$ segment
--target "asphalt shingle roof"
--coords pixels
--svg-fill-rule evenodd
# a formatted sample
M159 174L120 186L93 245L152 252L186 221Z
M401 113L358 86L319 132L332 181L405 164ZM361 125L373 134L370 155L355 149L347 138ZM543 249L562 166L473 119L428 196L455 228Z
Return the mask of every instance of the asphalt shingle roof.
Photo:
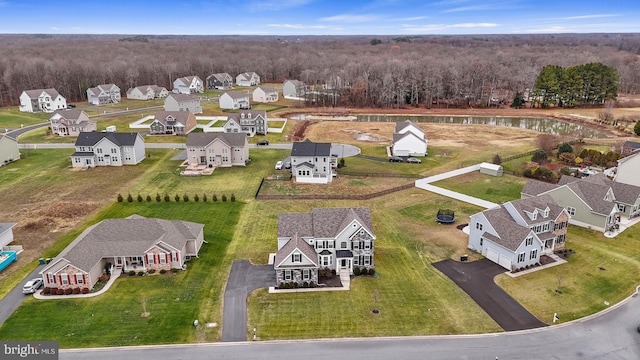
M218 139L222 141L231 147L240 147L244 146L247 142L247 135L244 133L213 133L189 133L187 136L186 145L196 147L204 147L206 146L215 140Z
M291 156L331 156L331 143L316 143L312 142L308 139L301 142L294 142L291 153Z
M504 207L502 205L499 207L483 211L483 213L498 235L497 237L489 233L485 232L482 236L512 251L515 251L525 239L531 231L529 228L520 225L516 223Z
M320 208L313 209L311 213L297 213L279 214L278 219L278 237L292 236L292 234L297 234L303 237L328 238L334 238L350 223L355 219L373 235L371 217L369 208Z
M76 140L75 146L93 146L99 141L105 137L116 145L121 146L133 146L138 136L138 133L110 132L81 132L78 136Z
M154 120L158 120L161 123L165 125L167 124L167 117L172 116L176 122L186 125L191 114L191 111L159 111L155 113Z
M531 196L536 196L543 193L558 187L558 185L544 182L538 180L530 179L526 183L521 192L523 194Z
M56 98L59 94L57 90L53 88L49 88L45 89L41 89L25 90L25 93L30 97L28 98L34 99L38 98L42 93L42 92L46 92L51 98Z
M296 233L295 233L291 239L279 250L277 251L274 263L277 266L283 262L295 249L297 249L308 258L313 262L313 267L318 267L318 256L314 248L304 240ZM296 265L296 267L300 267L300 265Z

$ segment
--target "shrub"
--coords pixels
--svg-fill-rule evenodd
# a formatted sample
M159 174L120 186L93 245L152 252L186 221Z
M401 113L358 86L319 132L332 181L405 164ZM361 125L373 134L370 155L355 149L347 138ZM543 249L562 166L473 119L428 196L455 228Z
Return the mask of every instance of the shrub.
M133 202L133 198L131 194L129 193L127 197L127 201L129 202Z
M82 288L81 292L82 294L86 294L89 293L90 289L87 287L83 287L85 288Z
M184 202L188 202L189 200L189 196L185 193L183 196L183 198Z
M51 288L47 287L45 287L44 289L43 287L42 294L47 295L50 293Z
M208 199L206 194L207 193L203 194L203 202L207 202Z
M129 276L135 276L135 274L136 274L134 270L130 270L128 273Z
M309 281L309 286L310 288L314 288L316 287L316 283L312 281L310 283Z
M180 197L177 193L174 197L175 202L179 202L180 201Z
M156 200L156 202L160 202L161 200L161 196L157 193L155 198Z
M138 202L142 202L143 200L142 196L139 194L137 196L137 200Z
M236 199L233 193L232 192L230 199L231 202L235 202L236 200Z
M155 269L151 269L147 272L150 274L154 274L156 270Z
M124 200L122 195L119 193L117 196L117 201L119 202L123 202L123 200Z
M280 282L278 286L278 288L283 289L285 287L285 283L284 282Z
M292 282L292 287L294 288L298 288L299 286L300 285L296 282Z
M212 199L213 202L217 202L217 195L215 194L213 194Z
M531 161L535 162L539 164L545 164L543 163L547 162L547 153L543 150L536 150L533 155L531 159Z
M168 194L165 194L164 199L165 202L170 202L170 198Z
M152 197L149 195L147 195L146 200L147 202L151 202L152 201Z
M370 276L374 276L376 272L374 268L370 268L368 271L368 273Z
M73 290L73 294L79 294L81 292L80 288L74 288Z
M502 160L499 154L496 154L493 158L492 163L498 165L500 165L502 162Z
M198 195L196 193L194 196L194 202L199 202L200 199Z
M637 121L635 125L634 126L634 130L633 130L636 135L640 136L640 121Z
M354 267L353 270L354 276L358 276L361 275L361 271L360 267Z
M227 200L227 198L225 194L224 193L221 197L222 202L226 202Z
M69 295L73 293L73 289L71 288L66 288L64 291L64 295Z
M174 274L175 274L180 270L177 268L171 268L171 272Z
M165 274L166 272L166 270L164 269L162 269L158 272L161 274Z
M332 270L327 267L320 269L319 272L319 277L325 278L329 278L332 277Z
M106 283L109 280L109 276L106 274L104 274L99 277L99 281Z
M569 143L565 142L564 142L559 145L557 155L558 153L558 158L561 154L566 153L571 153L573 152L573 148L572 147Z
M309 283L305 281L304 281L302 285L303 288L307 288L309 287Z
M144 275L144 271L140 271L136 274L139 276L143 276Z
M60 288L59 288L57 289L56 290L56 295L62 295L64 294L64 290Z

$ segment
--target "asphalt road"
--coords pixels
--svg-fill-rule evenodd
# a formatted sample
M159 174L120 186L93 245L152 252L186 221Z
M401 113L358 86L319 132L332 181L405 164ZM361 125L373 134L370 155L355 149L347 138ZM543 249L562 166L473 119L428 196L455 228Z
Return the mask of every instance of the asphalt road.
M38 274L45 265L40 265L33 271L24 279L12 290L5 297L0 300L0 327L8 318L19 306L26 297L31 295L26 295L22 293L22 288L25 283L30 279L38 277L42 277Z
M129 347L98 349L73 349L60 351L60 359L88 359L97 360L118 359L189 360L210 359L275 359L279 360L324 359L406 360L413 359L464 360L468 359L533 360L598 360L605 359L621 360L640 359L640 333L636 332L640 320L640 297L634 296L602 313L566 324L536 329L495 334L475 335L385 338L312 340L300 341L261 341L253 342Z

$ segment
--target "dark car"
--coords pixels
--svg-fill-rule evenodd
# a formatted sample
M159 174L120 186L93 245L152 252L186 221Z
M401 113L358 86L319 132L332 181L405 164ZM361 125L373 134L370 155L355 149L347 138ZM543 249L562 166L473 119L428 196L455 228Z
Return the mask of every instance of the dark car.
M393 156L389 158L389 162L404 162L403 158L397 156Z
M76 108L76 105L72 104L68 104L67 107L67 109L71 109Z
M420 164L421 162L421 160L417 158L413 157L409 157L408 159L407 157L407 163L413 163Z
M257 142L257 145L269 145L269 141L267 140L261 140Z

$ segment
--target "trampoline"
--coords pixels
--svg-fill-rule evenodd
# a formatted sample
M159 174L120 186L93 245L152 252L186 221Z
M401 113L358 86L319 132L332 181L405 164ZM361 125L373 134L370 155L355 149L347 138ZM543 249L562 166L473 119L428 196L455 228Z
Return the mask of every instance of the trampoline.
M445 209L440 209L437 214L436 219L437 222L442 223L447 223L447 224L455 222L455 217L454 212L453 210Z

